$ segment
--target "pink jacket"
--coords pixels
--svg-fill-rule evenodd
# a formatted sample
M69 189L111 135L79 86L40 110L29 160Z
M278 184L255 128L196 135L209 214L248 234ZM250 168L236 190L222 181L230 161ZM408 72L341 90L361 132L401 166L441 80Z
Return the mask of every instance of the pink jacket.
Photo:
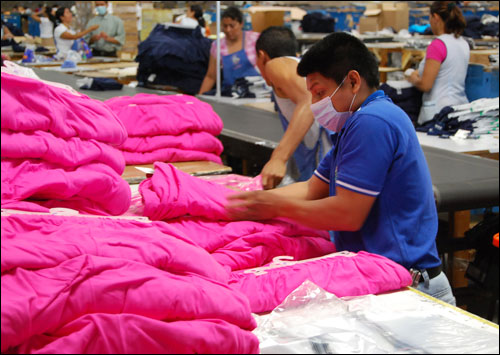
M94 139L101 142L117 145L122 144L127 137L127 132L124 126L116 116L104 103L90 98L85 95L77 96L64 89L49 85L38 80L2 73L1 78L1 128L17 132L42 131L50 132L58 137L65 138L78 137L82 139Z
M52 268L33 270L18 268L9 273L2 274L1 343L1 352L6 351L10 347L19 345L35 335L49 334L86 314L104 313L111 314L127 313L168 322L180 320L207 319L220 319L246 330L254 329L256 324L250 312L248 301L245 296L223 284L196 274L186 272L181 275L176 275L145 264L118 258L101 257L85 254L63 262ZM114 338L121 339L121 333L116 333Z
M66 168L47 162L34 159L6 159L1 160L1 202L3 209L14 202L30 199L46 207L67 207L88 213L118 215L124 213L130 205L131 192L128 183L107 165L100 163L92 163L73 168Z
M174 148L183 150L204 152L219 155L223 152L223 144L214 136L206 132L186 132L177 136L169 135L162 135L147 137L129 137L119 148L124 151L133 152L150 152L165 148Z
M110 99L105 102L122 121L126 128L129 136L154 136L167 134L176 136L186 132L206 132L214 136L219 135L223 128L222 121L212 108L210 104L203 102L193 96L185 95L165 95L139 94L132 97L123 96Z
M16 267L33 270L55 267L66 260L86 254L107 257L117 257L146 264L172 273L181 274L188 271L222 282L227 282L228 274L207 252L198 246L179 230L165 223L160 226L156 223L145 223L132 220L103 218L73 217L50 215L13 215L1 218L2 227L1 242L2 257L1 266L2 273L12 270Z
M411 277L408 271L402 266L382 256L362 251L356 254L344 252L311 260L304 260L299 262L287 261L278 261L267 266L248 270L237 271L231 274L230 286L246 295L250 301L252 312L267 312L272 310L280 304L288 295L305 281L309 280L329 292L333 293L338 297L374 294L396 290L411 285Z
M211 161L222 165L222 159L216 154L200 151L172 148L162 148L149 152L135 152L123 151L123 156L127 164L127 165L138 164L150 164L158 161L163 162L174 162L197 161Z
M66 168L75 167L91 163L102 163L111 167L119 176L123 173L125 166L125 161L122 153L117 149L108 144L102 143L92 139L87 140L76 137L68 138L59 138L48 132L41 131L27 132L14 132L10 130L2 129L1 134L1 154L2 158L31 158L40 159Z
M251 332L219 319L183 320L167 322L133 314L115 314L95 313L85 315L57 329L49 335L43 334L33 336L16 350L20 353L40 353L53 354L57 353L80 354L88 353L97 354L154 354L158 353L173 354L259 354L259 342L256 336Z

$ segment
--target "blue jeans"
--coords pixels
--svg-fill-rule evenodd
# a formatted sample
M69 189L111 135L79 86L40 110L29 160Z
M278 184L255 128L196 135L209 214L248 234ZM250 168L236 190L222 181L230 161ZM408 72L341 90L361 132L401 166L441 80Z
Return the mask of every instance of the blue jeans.
M416 289L427 294L450 304L456 307L456 300L453 295L451 287L446 275L442 272L437 276L430 280L429 281L428 275L426 270L421 276L424 281L419 283Z

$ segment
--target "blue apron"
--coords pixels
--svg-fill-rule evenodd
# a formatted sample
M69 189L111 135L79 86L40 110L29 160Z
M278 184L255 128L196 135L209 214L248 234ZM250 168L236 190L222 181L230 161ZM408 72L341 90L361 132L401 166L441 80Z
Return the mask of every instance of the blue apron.
M249 60L244 49L245 49L245 31L243 31L242 48L241 50L231 54L222 57L223 71L223 87L230 86L234 84L236 79L241 78L248 76L259 76L259 74Z
M302 141L298 146L293 154L293 157L295 161L300 174L297 181L307 181L313 174L319 163L317 160L317 156L321 160L324 154L324 149L321 137L323 133L324 128L320 126L320 132L318 140L313 148L308 148ZM288 127L289 123L279 108L279 105L274 105L277 109L280 120L285 132Z

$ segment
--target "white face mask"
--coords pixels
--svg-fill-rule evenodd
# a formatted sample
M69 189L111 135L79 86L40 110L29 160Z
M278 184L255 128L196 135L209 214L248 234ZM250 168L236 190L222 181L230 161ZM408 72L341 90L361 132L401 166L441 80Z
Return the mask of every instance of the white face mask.
M320 125L329 130L335 132L339 132L347 120L352 114L351 110L356 94L354 96L352 100L348 112L337 112L333 105L331 99L340 88L347 77L346 75L341 83L334 92L330 95L311 105L311 110L313 113L315 119Z
M104 16L105 15L107 11L107 7L105 6L99 6L97 7L96 8L97 14L101 16Z

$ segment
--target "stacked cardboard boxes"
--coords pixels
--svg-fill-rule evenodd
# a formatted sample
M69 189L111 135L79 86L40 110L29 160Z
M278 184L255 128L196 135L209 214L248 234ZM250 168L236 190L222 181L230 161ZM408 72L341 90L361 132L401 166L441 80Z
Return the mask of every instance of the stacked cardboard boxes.
M359 33L370 32L375 32L387 27L392 27L396 32L402 29L408 29L409 25L409 8L407 2L383 2L375 4L369 4L359 22Z
M139 37L137 23L138 19L137 6L137 1L112 1L112 7L113 15L121 18L124 24L125 34L125 43L120 52L120 57L126 59L130 59L136 55L139 42Z

